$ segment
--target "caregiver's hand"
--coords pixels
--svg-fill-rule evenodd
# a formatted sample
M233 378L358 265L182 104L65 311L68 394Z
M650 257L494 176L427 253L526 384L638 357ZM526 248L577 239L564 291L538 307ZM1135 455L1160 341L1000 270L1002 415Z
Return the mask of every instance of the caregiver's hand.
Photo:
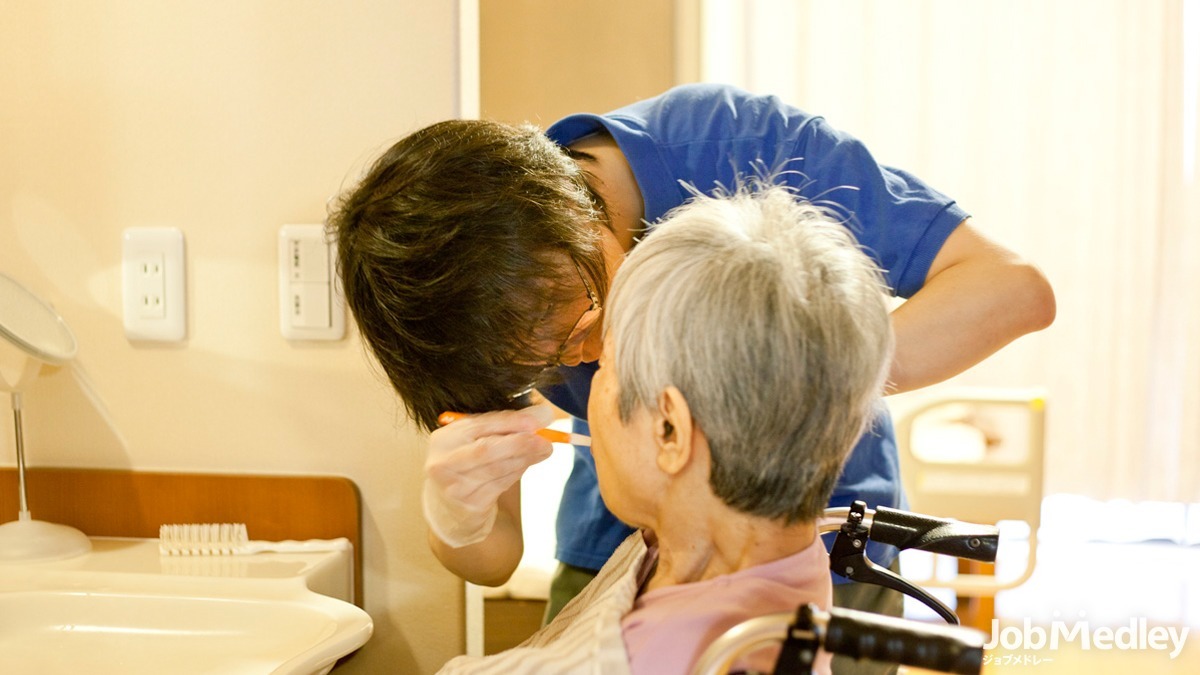
M515 411L499 411L463 417L431 433L425 469L426 477L423 490L424 516L434 534L449 546L459 548L483 541L491 532L498 512L497 503L499 497L519 480L527 468L548 458L552 451L552 443L534 433L554 420L553 408L542 405Z

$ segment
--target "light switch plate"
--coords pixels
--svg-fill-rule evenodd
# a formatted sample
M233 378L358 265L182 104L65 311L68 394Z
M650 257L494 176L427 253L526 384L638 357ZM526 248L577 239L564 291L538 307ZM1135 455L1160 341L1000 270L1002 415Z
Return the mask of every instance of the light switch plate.
M183 232L177 228L165 227L126 228L123 234L122 249L122 276L124 327L129 340L174 342L184 340L186 332L185 265Z
M279 233L279 275L280 327L282 335L289 340L339 340L345 335L345 308L341 285L335 270L334 244L327 239L323 225L283 225Z

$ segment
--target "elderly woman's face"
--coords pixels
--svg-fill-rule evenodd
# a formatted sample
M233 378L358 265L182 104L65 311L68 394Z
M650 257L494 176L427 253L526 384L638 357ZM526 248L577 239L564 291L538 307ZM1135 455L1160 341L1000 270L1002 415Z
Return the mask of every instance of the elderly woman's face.
M599 363L599 368L593 379L588 407L589 425L592 437L592 448L601 495L609 509L621 520L633 526L644 527L651 526L658 481L661 476L655 462L653 430L650 413L642 408L634 412L627 425L622 423L618 411L619 384L615 362L611 357L611 339L607 339Z

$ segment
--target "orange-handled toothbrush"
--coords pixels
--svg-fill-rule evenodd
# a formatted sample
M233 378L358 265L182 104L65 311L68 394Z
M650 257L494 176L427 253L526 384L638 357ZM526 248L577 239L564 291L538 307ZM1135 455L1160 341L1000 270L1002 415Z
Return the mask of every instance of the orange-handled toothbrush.
M590 437L579 434L552 429L547 428L543 428L534 433L552 442L559 443L564 443L587 447L590 447L591 441ZM439 415L438 420L439 425L444 426L469 416L465 413L447 411Z

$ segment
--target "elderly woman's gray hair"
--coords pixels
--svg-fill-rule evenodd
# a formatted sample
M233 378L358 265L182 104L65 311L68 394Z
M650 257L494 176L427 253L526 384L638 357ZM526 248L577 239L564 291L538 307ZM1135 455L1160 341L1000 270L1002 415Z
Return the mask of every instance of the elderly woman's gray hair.
M711 447L713 492L736 510L792 523L817 517L825 506L848 453L873 417L890 361L892 335L883 277L843 225L824 210L799 199L786 188L752 183L727 196L699 196L675 210L633 249L617 275L605 324L620 387L619 410L624 422L637 407L653 408L664 388L674 385L684 394Z

